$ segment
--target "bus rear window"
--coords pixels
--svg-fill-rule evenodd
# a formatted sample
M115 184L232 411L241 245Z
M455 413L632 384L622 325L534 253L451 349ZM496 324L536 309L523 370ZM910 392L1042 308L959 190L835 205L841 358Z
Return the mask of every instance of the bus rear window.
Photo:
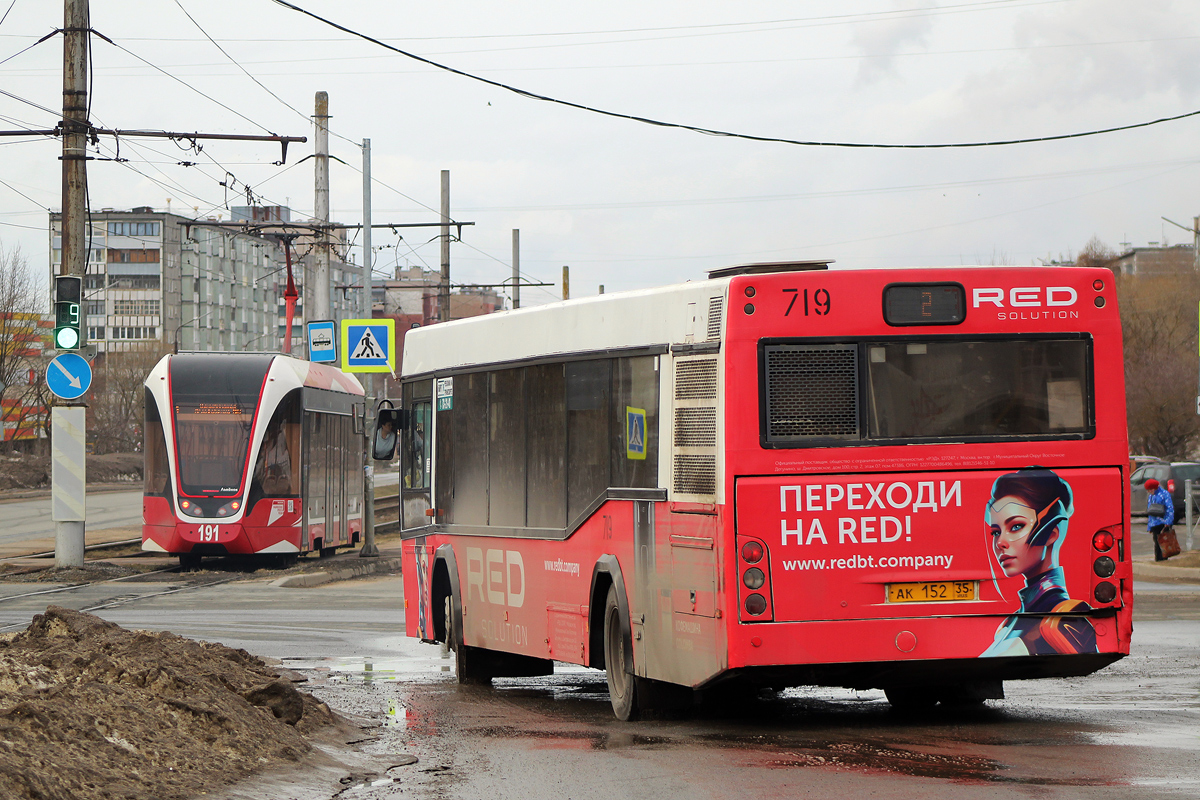
M797 447L894 441L981 440L1029 437L1078 438L1093 434L1090 371L1090 341L1083 339L1029 339L964 341L944 339L865 341L836 344L772 344L764 346L764 446Z

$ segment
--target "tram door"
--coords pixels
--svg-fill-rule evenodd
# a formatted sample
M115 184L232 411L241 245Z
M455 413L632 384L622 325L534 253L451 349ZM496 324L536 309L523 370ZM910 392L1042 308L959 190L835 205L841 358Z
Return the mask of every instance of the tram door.
M345 445L349 432L350 418L342 416L333 416L329 419L331 438L327 452L329 462L327 468L328 483L327 488L327 506L330 510L330 518L326 546L346 542L345 493Z

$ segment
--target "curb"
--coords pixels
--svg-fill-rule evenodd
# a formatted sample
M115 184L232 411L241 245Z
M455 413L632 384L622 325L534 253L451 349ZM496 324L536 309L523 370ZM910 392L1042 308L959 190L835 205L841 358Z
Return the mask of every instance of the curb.
M403 559L397 558L368 559L363 563L338 569L333 569L286 576L271 582L268 586L276 588L308 588L331 582L351 579L374 574L400 572Z
M1132 562L1132 572L1134 579L1147 580L1151 581L1164 579L1191 583L1200 583L1200 568L1190 567L1175 567L1143 562Z

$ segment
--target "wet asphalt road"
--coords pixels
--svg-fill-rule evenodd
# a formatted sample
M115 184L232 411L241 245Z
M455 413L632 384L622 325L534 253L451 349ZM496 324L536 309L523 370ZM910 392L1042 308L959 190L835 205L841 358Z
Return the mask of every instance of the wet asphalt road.
M401 582L397 575L298 589L271 587L268 579L162 594L179 584L117 582L57 595L14 598L39 586L0 584L0 626L21 624L51 601L77 608L120 603L94 612L127 627L164 629L273 656L309 676L309 690L358 721L359 730L345 734L303 770L293 768L208 794L233 800L357 798L625 798L834 797L927 798L1030 797L1200 797L1200 585L1138 584L1134 654L1087 679L1008 683L1008 699L974 711L950 710L914 718L893 713L881 693L818 689L794 690L737 705L702 709L684 718L620 724L611 714L602 673L566 666L551 678L497 681L495 688L459 687L452 681L452 657L403 636Z

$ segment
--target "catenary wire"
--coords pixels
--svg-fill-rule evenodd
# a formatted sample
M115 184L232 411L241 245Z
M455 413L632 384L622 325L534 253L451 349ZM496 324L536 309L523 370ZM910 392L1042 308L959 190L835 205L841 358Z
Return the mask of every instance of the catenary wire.
M660 120L606 110L539 94L464 71L403 50L359 31L352 29L285 0L272 0L277 4L307 16L336 29L435 68L531 99L560 105L609 117L623 119L653 126L684 130L711 136L801 146L876 149L940 149L989 147L1036 143L1088 137L1147 127L1200 115L1200 109L1184 113L1126 125L1055 135L984 141L943 143L881 143L804 140L740 133Z

